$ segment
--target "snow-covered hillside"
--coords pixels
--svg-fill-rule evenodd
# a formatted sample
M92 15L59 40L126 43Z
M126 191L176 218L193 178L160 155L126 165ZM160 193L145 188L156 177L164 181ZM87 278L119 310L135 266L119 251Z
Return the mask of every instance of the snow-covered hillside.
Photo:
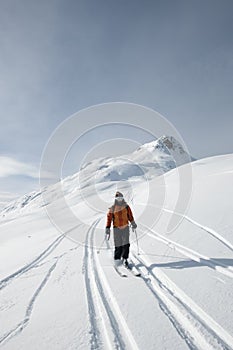
M145 179L149 179L162 174L176 167L191 161L194 159L189 156L183 148L181 144L173 137L169 136L163 136L155 141L145 144L141 146L131 154L127 154L119 157L98 159L88 163L83 166L79 176L81 184L86 186L91 184L93 181L93 174L95 174L95 182L97 183L109 181L115 181L128 180L131 178L135 178L144 176Z
M97 184L109 182L130 181L145 180L149 180L156 176L161 175L177 166L190 162L193 158L185 151L180 143L173 136L163 136L155 141L143 145L137 149L132 153L113 158L110 157L97 159L83 165L81 169L78 173L68 177L63 180L63 188L66 194L72 190L90 186L94 183ZM35 191L21 197L5 206L1 211L1 215L4 216L11 214L14 212L30 211L34 208L38 208L42 204L41 191ZM56 185L50 188L50 192L56 192Z
M232 206L233 155L226 155L193 162L193 189L191 201L180 225L170 235L165 233L172 214L180 217L181 213L174 212L178 187L182 185L177 182L177 170L173 169L162 176L152 177L147 181L138 173L137 180L132 179L129 167L124 169L127 180L123 181L107 177L101 181L87 179L82 188L77 184L78 175L65 179L62 184L66 202L61 201L58 184L43 190L47 202L43 203L39 194L26 198L12 209L5 212L0 221L0 325L0 347L6 350L31 349L84 349L212 349L233 349L233 308L232 304L233 290L233 241ZM142 277L134 277L129 271L127 279L120 277L112 267L113 240L103 241L107 209L112 202L116 188L123 192L133 211L138 226L139 252L135 238L135 233L131 233L131 258L141 272ZM49 220L45 208L51 213L50 209L56 208L58 217L67 222L66 208L68 204L78 221L66 233L59 233ZM133 155L147 164L148 159L139 156L145 147L154 149L153 143L142 147ZM85 167L86 171L97 165L93 162ZM108 172L107 168L102 168L101 178Z

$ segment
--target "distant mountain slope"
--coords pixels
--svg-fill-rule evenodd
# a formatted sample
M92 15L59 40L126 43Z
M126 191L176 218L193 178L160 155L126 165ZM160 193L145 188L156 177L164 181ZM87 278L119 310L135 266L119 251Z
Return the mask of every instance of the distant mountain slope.
M73 182L73 187L80 187L82 188L90 186L94 184L112 181L123 181L131 179L138 180L149 180L157 176L161 175L174 168L193 160L185 151L180 143L173 136L162 136L161 138L141 146L132 153L112 158L108 157L97 159L83 165L83 166L79 172L62 180L62 184L64 188L70 187L70 181ZM1 216L5 216L7 213L11 213L16 211L20 212L30 204L30 210L38 207L42 205L41 192L36 192L34 191L21 197L15 201L12 202L1 211ZM50 189L55 189L57 185L53 185Z
M125 270L128 277L122 278L116 273L113 264L114 241L112 231L110 240L104 240L106 217L109 202L114 198L115 181L104 182L84 188L84 192L92 206L86 204L77 186L77 174L63 180L65 196L74 212L81 221L63 234L51 223L40 201L39 192L18 201L18 208L9 219L1 218L0 243L0 346L6 350L31 349L36 350L59 349L63 350L110 349L155 349L180 350L191 349L228 350L233 349L232 299L233 295L233 243L232 239L233 185L233 154L203 159L192 163L193 192L189 206L184 214L176 209L176 201L180 184L175 169L160 177L155 177L149 182L150 204L147 197L148 181L132 181L133 196L128 196L127 191L123 192L132 209L138 226L137 233L130 231L130 257L142 274L142 279ZM56 184L44 189L49 195L49 201L57 206L57 215L67 224L66 201L59 201ZM183 219L178 227L168 235L166 230L172 214ZM100 197L106 199L103 210L99 211ZM160 200L166 191L165 202ZM161 179L167 185L161 187ZM126 180L122 185L128 185Z
M86 186L91 184L93 181L93 175L94 175L96 183L111 181L117 181L128 180L129 178L144 177L148 179L161 175L177 166L179 166L191 161L194 160L183 148L181 144L172 136L163 136L157 140L144 144L132 153L113 158L103 158L97 159L88 163L83 166L79 174L81 184Z

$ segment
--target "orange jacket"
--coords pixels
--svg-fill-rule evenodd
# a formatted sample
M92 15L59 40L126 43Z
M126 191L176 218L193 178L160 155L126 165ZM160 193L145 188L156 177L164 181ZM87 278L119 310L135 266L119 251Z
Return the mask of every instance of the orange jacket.
M111 222L113 222L113 227L116 227L122 229L128 226L128 223L134 221L134 218L131 209L127 204L122 206L115 204L109 210L107 216L107 220L106 227L111 227Z

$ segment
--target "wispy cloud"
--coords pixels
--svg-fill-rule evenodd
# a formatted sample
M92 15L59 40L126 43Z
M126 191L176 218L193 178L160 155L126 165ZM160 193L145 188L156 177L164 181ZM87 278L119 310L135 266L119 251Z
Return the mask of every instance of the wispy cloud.
M20 161L8 156L0 156L0 178L3 178L11 176L27 176L36 179L40 178L39 177L39 171L38 167L32 164L28 164ZM54 176L50 173L46 172L47 173L43 173L40 175L46 178L51 178Z
M14 175L25 175L33 178L37 178L38 176L38 171L35 166L24 163L17 160L16 159L5 156L0 156L0 177L6 177Z

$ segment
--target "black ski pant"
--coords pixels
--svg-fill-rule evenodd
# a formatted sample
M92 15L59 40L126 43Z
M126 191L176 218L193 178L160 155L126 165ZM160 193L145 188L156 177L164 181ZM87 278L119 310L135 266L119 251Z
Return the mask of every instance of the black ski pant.
M130 248L129 239L129 227L127 226L126 228L122 229L117 228L115 227L113 228L114 238L114 243L115 247L114 258L115 260L123 258L124 259L128 259L129 253L129 246Z

